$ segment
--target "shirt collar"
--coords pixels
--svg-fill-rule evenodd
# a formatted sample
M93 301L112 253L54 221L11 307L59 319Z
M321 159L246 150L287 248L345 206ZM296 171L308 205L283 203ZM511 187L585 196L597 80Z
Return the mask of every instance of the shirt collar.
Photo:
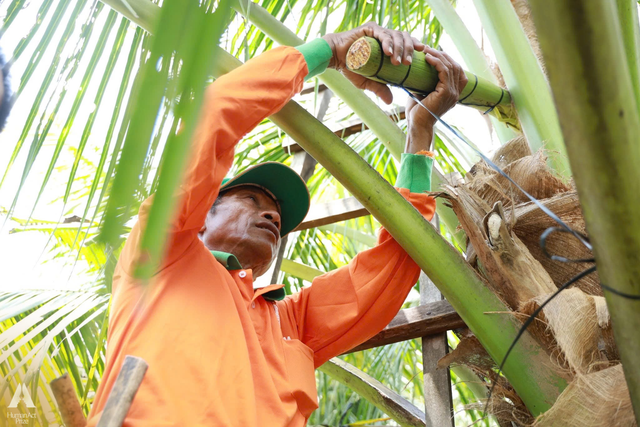
M219 251L210 251L217 261L228 270L238 270L243 269L237 258L232 254ZM270 300L276 300L278 301L284 299L286 293L283 287L266 292L265 291L262 295L265 299ZM261 288L254 288L254 292Z
M217 261L221 264L228 270L238 270L243 268L237 259L233 254L217 251L210 251Z

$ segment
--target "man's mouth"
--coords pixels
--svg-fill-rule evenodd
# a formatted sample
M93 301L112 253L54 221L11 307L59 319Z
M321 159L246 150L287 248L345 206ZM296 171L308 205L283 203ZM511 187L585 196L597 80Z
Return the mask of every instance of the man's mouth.
M277 242L279 238L279 231L277 227L272 223L268 221L264 221L256 224L257 227L260 228L265 229L271 232L274 236Z

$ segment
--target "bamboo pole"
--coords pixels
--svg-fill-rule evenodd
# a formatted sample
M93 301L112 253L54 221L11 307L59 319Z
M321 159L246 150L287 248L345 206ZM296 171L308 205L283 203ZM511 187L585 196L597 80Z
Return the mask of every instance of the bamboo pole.
M425 52L414 51L411 65L392 65L390 57L384 54L378 41L374 38L365 36L354 42L348 51L346 63L349 70L373 80L404 87L412 92L426 95L434 91L439 80L437 70L425 61ZM469 81L460 95L460 104L470 106L492 114L499 120L517 128L519 126L513 109L509 92L490 82L469 72L465 72Z
M631 295L640 295L640 200L638 194L640 187L640 118L637 113L631 76L626 64L622 34L614 0L578 2L570 0L530 0L538 34L565 137L567 148L587 227L593 246L600 278L605 285ZM640 301L623 297L604 290L614 332L637 421L640 423L640 365L637 360L640 352Z
M534 152L545 147L549 152L549 165L557 173L566 179L571 175L558 118L547 82L514 10L509 0L473 0L495 54L506 84L513 99L523 131Z
M496 361L501 361L519 329L519 322L508 316L493 313L510 311L489 289L477 274L454 248L436 232L430 224L392 187L354 151L330 130L295 102L289 101L282 110L271 117L275 124L285 131L359 199L362 203L396 239L432 280ZM566 385L566 380L550 367L548 355L529 333L524 333L502 370L532 413L536 415L548 410ZM217 59L212 74L217 77L238 67L242 63L219 47L216 51ZM118 0L102 0L107 3Z
M445 32L449 35L472 73L494 84L499 84L486 57L461 19L458 15L450 0L428 0L427 2L443 27ZM498 120L494 116L490 116L492 124L501 143L504 144L518 135L514 130Z

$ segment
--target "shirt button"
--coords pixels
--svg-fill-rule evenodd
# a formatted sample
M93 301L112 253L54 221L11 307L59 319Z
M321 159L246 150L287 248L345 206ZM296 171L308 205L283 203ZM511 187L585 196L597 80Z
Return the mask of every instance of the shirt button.
M239 272L239 277L241 278L245 278L247 274L244 270Z
M252 302L251 307L254 308L255 308L255 302Z

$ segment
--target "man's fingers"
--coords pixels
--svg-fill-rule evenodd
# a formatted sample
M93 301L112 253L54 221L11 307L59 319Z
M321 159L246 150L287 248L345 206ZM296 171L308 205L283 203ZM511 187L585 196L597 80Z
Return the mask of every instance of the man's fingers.
M370 80L360 75L344 69L341 70L342 74L354 84L357 88L370 91L383 100L386 104L390 104L393 100L393 96L391 90L385 85L381 83Z
M413 44L414 50L423 51L426 45L416 38L414 37L412 37Z
M448 69L452 69L452 62L450 61L450 57L447 57L445 53L439 50L429 47L427 47L426 52L439 59Z
M381 42L382 47L384 54L388 56L393 57L394 47L393 39L389 33L385 31L381 31L376 38Z
M449 82L449 70L447 66L443 62L440 58L435 56L428 52L425 52L425 60L431 65L435 68L438 73L440 83L443 83L446 87ZM437 91L438 86L435 90Z
M404 40L401 32L396 31L392 31L393 45L393 55L391 59L392 64L397 65L401 64L404 53Z
M391 104L393 100L393 96L391 91L389 87L381 83L370 80L366 80L364 85L364 89L369 90L377 96L384 102L387 104Z
M414 48L414 42L411 36L408 32L403 32L404 54L402 59L402 63L406 65L411 65L412 59Z

